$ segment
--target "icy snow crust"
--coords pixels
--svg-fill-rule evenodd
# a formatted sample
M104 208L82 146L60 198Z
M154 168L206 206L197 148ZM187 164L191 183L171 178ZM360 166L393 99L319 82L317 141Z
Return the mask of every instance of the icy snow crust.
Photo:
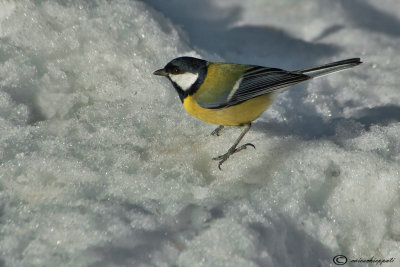
M378 1L288 1L120 1L4 1L0 3L0 266L15 266L330 266L335 255L342 254L350 258L395 258L400 265L400 212L399 189L400 143L400 91L398 87L400 63L400 2L396 0ZM208 59L296 69L352 57L361 57L364 63L358 67L297 86L281 94L274 105L257 121L245 140L256 145L257 150L249 149L233 156L223 166L222 173L211 158L225 152L239 134L236 128L226 129L219 138L208 135L216 127L199 121L185 113L176 94L167 80L153 76L152 72L182 54Z

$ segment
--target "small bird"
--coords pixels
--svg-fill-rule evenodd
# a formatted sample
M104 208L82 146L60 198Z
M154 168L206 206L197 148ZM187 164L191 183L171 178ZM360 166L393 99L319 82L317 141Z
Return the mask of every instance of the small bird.
M192 57L180 57L172 60L162 69L157 70L152 74L167 77L172 83L186 111L193 116L203 121L220 126L210 134L219 136L220 131L226 126L239 126L243 131L226 153L212 159L220 161L218 166L221 171L221 166L231 155L251 146L255 148L254 144L248 143L238 147L239 143L251 127L251 123L261 115L272 103L275 97L282 89L313 78L356 66L362 63L358 57L335 62L313 68L293 71L288 71L277 68L229 63L212 62Z

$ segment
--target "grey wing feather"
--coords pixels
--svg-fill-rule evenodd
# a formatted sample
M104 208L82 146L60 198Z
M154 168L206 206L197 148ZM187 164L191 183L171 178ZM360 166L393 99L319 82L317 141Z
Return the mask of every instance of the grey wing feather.
M310 76L297 72L291 72L275 68L270 68L255 66L246 71L239 82L239 85L233 88L231 92L226 99L206 104L208 105L201 105L206 108L212 108L212 109L235 105L258 96L270 93L279 89L293 85L311 78Z
M307 75L299 73L286 71L281 69L260 67L253 67L244 73L243 77L238 88L230 97L227 101L227 106L235 105L255 97L270 93L279 89L293 85L311 78Z

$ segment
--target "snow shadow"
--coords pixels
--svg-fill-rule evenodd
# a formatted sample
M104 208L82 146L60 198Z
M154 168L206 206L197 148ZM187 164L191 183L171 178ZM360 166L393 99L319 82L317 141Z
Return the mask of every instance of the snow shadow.
M175 217L157 220L162 224L154 230L132 229L129 235L113 239L108 243L91 247L86 250L85 254L90 255L98 260L89 266L109 266L113 265L132 266L153 265L155 259L151 256L158 252L159 257L164 259L165 263L175 267L176 258L187 248L178 240L185 240L186 243L208 229L212 221L225 217L224 210L230 208L229 204L207 210L206 208L195 204L189 204ZM279 215L272 217L264 218L270 222L267 227L261 223L244 223L252 239L256 245L257 250L251 260L260 266L274 266L278 264L282 266L306 265L310 263L314 266L324 266L320 264L328 262L332 257L332 252L327 247L298 227L293 219L283 215ZM130 220L124 217L124 213L133 213L144 214L154 217L160 216L131 205L132 211L127 205L125 212L113 214L126 222L126 227L130 228ZM199 209L209 213L209 219L200 227L191 220ZM165 247L176 247L175 255L161 255L174 251ZM269 251L270 257L265 258L264 251ZM285 255L293 255L289 258Z
M174 25L178 25L187 37L189 44L199 52L207 59L213 61L218 60L246 64L253 64L291 69L300 69L306 66L311 66L322 58L331 56L338 52L340 48L334 45L315 42L309 42L290 35L282 29L277 28L266 25L260 26L253 25L235 26L234 24L241 20L242 9L236 6L223 9L214 5L211 1L173 1L149 0L144 2L146 2L162 13L171 20ZM330 35L328 30L324 35Z
M349 1L345 0L339 0L340 5L341 5L344 12L348 17L356 26L364 29L368 31L372 31L386 34L392 36L396 37L400 36L400 23L399 19L392 15L384 11L378 9L373 6L366 1L358 0Z

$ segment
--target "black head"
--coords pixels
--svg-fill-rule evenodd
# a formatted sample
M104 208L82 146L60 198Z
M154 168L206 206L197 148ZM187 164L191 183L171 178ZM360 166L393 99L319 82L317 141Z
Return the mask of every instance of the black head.
M171 81L178 93L182 101L188 95L190 95L197 91L197 90L203 82L207 73L207 61L191 57L179 57L171 61L162 69L157 70L152 74L167 77Z

